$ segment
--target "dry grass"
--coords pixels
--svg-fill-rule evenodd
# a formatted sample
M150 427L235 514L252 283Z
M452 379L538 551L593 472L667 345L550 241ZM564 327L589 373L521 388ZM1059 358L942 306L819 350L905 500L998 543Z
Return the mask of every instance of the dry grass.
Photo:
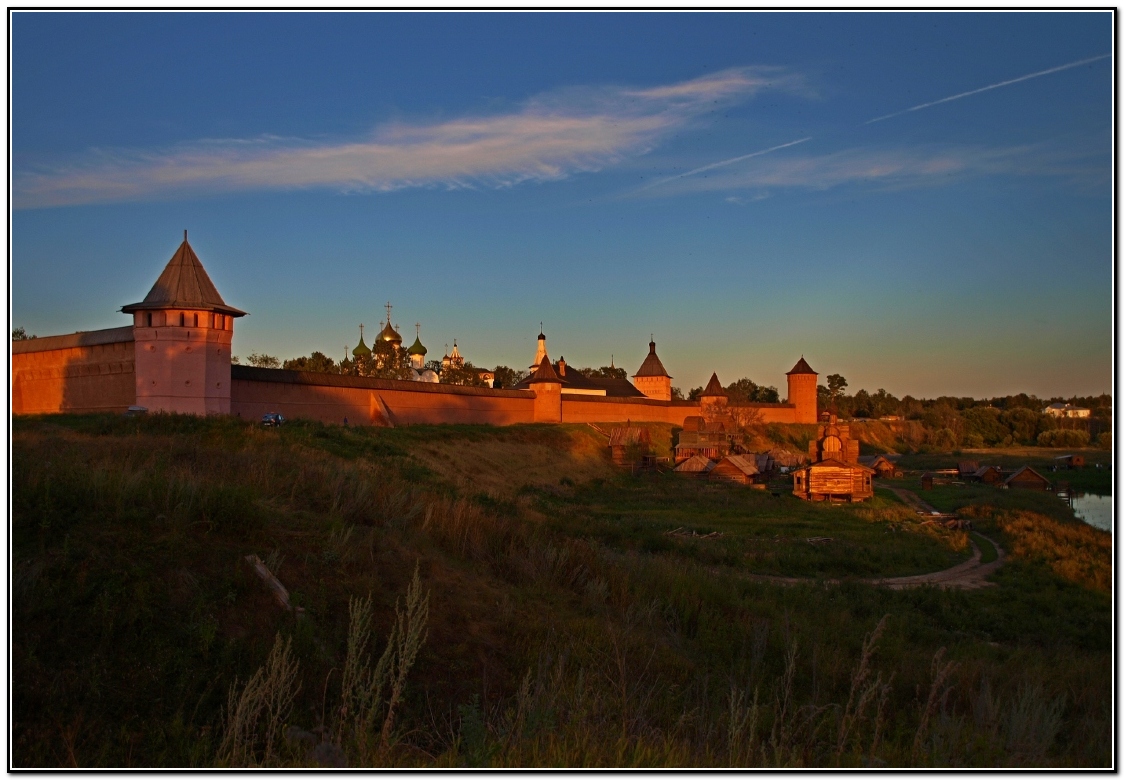
M1080 522L1063 523L1040 514L1023 510L998 510L985 505L966 508L962 513L968 516L993 518L999 528L1009 540L1010 553L1016 557L1042 561L1055 573L1064 579L1094 590L1106 593L1111 592L1112 578L1112 534Z
M607 440L591 429L581 426L574 426L564 453L549 444L530 443L501 438L472 442L470 447L459 441L430 441L412 451L412 456L446 481L469 493L483 493L511 497L527 486L557 485L563 478L578 483L598 478L607 479L614 474L608 455Z

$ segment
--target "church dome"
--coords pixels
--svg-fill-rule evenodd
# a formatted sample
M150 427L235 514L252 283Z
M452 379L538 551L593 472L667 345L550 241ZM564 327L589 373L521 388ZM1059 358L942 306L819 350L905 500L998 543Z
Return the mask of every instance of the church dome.
M362 333L362 326L360 326L361 333L359 343L352 351L352 355L357 358L362 357L368 357L372 354L370 348L365 344Z
M407 350L410 355L419 355L423 356L427 354L427 349L420 343L420 333L414 342Z
M389 320L388 320L385 327L383 329L379 334L377 338L380 341L391 343L396 346L400 346L402 342L402 336L394 329Z

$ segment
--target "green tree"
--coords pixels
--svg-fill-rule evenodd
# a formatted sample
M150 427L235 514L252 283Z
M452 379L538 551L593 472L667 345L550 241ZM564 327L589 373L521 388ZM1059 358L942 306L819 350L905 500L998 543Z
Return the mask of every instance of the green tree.
M841 374L832 374L827 376L827 386L829 398L832 404L836 404L843 394L848 384L846 379Z
M319 373L325 373L336 374L340 373L340 367L330 358L318 351L313 351L310 356L286 360L283 364L283 369Z
M443 370L440 376L442 384L481 387L488 387L487 383L481 376L479 370L473 366L471 362L466 362L461 366L450 365Z
M575 370L587 377L598 378L623 379L627 379L627 371L622 368L603 366L599 368L579 368Z
M672 400L676 400L680 401L685 400L681 388L672 386L671 391L671 396Z
M700 386L690 389L688 393L687 400L691 401L695 401L699 400L704 388Z
M748 378L744 377L725 387L731 402L766 403L778 403L780 398L776 387L759 385Z
M528 376L527 370L516 370L504 365L499 365L495 367L494 372L497 388L512 388Z
M278 368L282 365L279 359L270 355L253 352L248 356L247 361L251 366L262 368Z
M12 330L12 341L20 341L38 338L35 334L28 335L24 327L20 326Z

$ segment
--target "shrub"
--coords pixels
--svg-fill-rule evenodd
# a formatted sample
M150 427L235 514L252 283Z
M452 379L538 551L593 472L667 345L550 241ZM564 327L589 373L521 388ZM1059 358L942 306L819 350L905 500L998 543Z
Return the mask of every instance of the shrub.
M1040 433L1037 438L1037 445L1044 447L1084 447L1088 445L1090 437L1087 431L1056 429Z

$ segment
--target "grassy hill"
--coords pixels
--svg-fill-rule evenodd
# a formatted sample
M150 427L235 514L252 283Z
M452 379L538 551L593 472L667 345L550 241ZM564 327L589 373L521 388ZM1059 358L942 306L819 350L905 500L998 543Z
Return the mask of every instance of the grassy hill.
M1111 600L1104 588L1057 563L1075 544L1062 516L1049 561L1027 538L1026 516L978 511L979 527L1014 553L991 588L970 592L879 589L854 578L930 571L965 559L964 535L920 526L889 496L856 507L811 505L787 495L613 470L600 435L586 426L344 428L297 422L268 431L231 418L92 416L17 418L12 425L12 766L210 766L224 764L434 766L895 766L996 765L1107 766L1111 759ZM256 554L288 591L293 610L283 609L245 558ZM750 572L807 576L808 584L785 587L749 580ZM816 582L826 576L852 580L836 587ZM1094 543L1081 555L1110 556Z

